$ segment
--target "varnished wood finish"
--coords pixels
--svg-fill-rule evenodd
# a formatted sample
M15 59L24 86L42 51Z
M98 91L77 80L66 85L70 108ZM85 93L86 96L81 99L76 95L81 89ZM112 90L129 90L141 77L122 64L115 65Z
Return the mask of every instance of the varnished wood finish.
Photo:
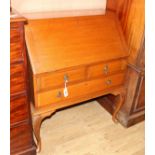
M97 92L103 92L104 95L104 91L109 89L113 87L119 86L119 85L123 84L124 80L124 73L120 73L115 75L114 75L103 78L96 78L98 79L82 82L76 84L70 85L68 85L68 91L69 95L66 99L63 95L63 87L58 88L60 89L46 91L44 92L38 93L37 98L37 102L35 102L35 106L38 107L44 106L50 104L57 103L59 108L59 102L63 102L66 103L71 99L76 99L89 94ZM58 96L58 93L61 92L61 96ZM108 81L111 81L111 83L108 83Z
M123 8L122 6L123 11L120 10L120 14L119 17L122 24L122 28L124 32L125 36L129 49L130 52L129 63L134 64L136 64L139 53L139 49L143 46L144 33L145 27L145 1L143 0L131 1L133 0L127 0L127 1L123 3Z
M32 129L30 125L26 123L22 123L24 124L14 127L16 128L11 128L10 133L11 142L10 140L11 150L11 154L19 154L21 153L22 155L22 152L27 152L28 155L30 154L32 150L30 149L34 149L32 145Z
M117 5L116 0L107 0L107 10L117 11L116 10L116 3Z
M128 56L128 52L121 29L120 24L116 17L115 13L107 11L106 16L102 15L97 16L79 17L74 17L53 19L41 20L43 19L33 20L29 20L28 24L25 28L26 34L27 46L28 50L34 52L29 53L30 60L34 74L42 74L48 72L56 71L61 69L65 67L66 68L83 65L89 64L121 58ZM45 40L41 39L43 38L48 38ZM50 53L54 50L54 54ZM71 53L68 51L72 51Z
M36 154L35 147L32 135L32 127L30 117L29 98L28 94L27 77L27 65L26 54L24 36L24 25L25 19L20 17L20 19L16 20L11 18L10 27L10 80L10 131L10 143L11 155L18 155L16 154L25 155L34 155Z
M114 121L117 119L117 115L124 102L124 94L126 90L123 85L124 83L127 63L128 51L119 22L115 13L110 11L107 11L106 15L78 17L72 17L52 19L46 19L28 20L29 24L25 26L26 38L30 64L30 76L33 94L32 99L33 104L32 107L33 127L37 142L38 151L40 151L41 145L40 130L40 126L43 119L59 109L77 104L81 102L107 94L112 94L115 96L120 96L112 117ZM63 93L65 84L65 78L67 82L66 86L68 90L68 95L66 98Z
M97 77L109 75L116 73L120 71L125 71L126 69L127 63L128 62L123 59L122 60L120 59L121 60L107 62L95 64L96 65L91 65L89 66L87 71L88 77L88 79L92 79Z
M122 109L122 112L126 113L126 117L123 117L126 119L122 119L124 123L124 125L129 126L135 123L144 119L145 107L145 92L144 88L145 70L145 61L144 63L145 57L144 59L145 53L145 42L144 38L145 22L145 1L143 0L139 0L135 1L127 0L123 7L123 11L121 12L119 17L121 21L123 30L125 35L130 52L128 73L126 79L126 86L128 89L127 91L125 103ZM120 119L121 121L121 117L120 115Z
M11 114L10 119L11 125L14 125L20 123L18 122L22 122L26 120L27 122L29 115L29 114L27 102L27 97L25 93L22 94L17 96L13 96L11 97L10 106L11 111L10 112L10 116Z
M60 87L63 87L64 85L64 76L67 76L69 81L69 84L75 83L80 81L84 81L85 79L85 68L83 67L79 67L72 70L65 70L64 72L60 71L49 74L49 73L45 75L41 75L38 79L37 77L37 86L38 84L37 89L38 87L37 91L42 91L48 89Z
M10 79L11 86L10 91L11 94L15 94L21 92L25 92L26 86L25 72L24 69L25 67L23 62L21 63L17 63L13 65L11 65L10 69L11 73L10 77L11 81Z
M127 93L125 97L125 102L120 113L119 117L120 123L121 121L124 126L129 126L134 124L140 121L144 120L145 108L145 92L144 88L145 71L145 42L144 37L145 21L144 17L145 11L145 5L144 0L136 0L138 1L126 0L127 1L120 0L118 5L117 3L116 11L121 22L122 28L124 32L125 38L126 38L130 53L129 59L129 63L128 72L126 77L126 81ZM102 105L108 109L110 109L104 101L102 103L102 99L99 99L99 101ZM108 97L111 101L108 103L113 103L111 102L115 101ZM114 104L110 104L112 108L113 106L114 108Z

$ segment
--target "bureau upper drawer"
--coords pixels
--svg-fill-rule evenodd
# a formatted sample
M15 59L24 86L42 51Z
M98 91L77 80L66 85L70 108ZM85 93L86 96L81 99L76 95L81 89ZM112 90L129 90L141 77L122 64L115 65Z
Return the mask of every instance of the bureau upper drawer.
M13 94L21 92L25 90L26 86L25 81L26 83L25 78L24 64L23 63L19 63L17 64L11 65L10 70L10 93Z
M119 60L107 62L105 64L105 62L89 66L88 69L88 78L94 78L100 76L106 76L113 73L127 69L126 68L126 60L122 59Z
M104 91L110 88L123 84L124 80L124 73L125 72L121 73L105 77L83 82L71 85L70 85L67 87L69 96L65 97L64 98L63 89L63 88L56 89L48 91L42 92L36 94L35 106L39 107L51 104L55 104L61 102L67 102L67 100L72 99L76 99L77 97L77 101L81 96L86 96L91 94L92 93L100 92L100 95L102 91L103 95L105 93Z
M68 83L71 83L81 81L85 79L85 69L83 66L82 68L78 68L73 70L69 70L60 72L48 73L50 74L43 75L37 78L37 90L39 91L57 87L61 86L60 87L64 86L64 84L67 79Z

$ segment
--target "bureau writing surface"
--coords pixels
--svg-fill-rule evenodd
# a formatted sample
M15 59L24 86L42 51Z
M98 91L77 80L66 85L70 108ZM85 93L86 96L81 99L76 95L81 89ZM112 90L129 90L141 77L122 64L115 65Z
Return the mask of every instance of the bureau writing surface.
M50 19L30 20L28 25L25 27L27 47L29 52L30 59L34 73L37 74L45 72L55 71L65 67L69 67L91 63L111 59L116 59L122 57L129 55L128 54L126 46L122 44L122 36L121 31L118 31L120 25L117 22L115 13L107 12L105 17L104 15L83 17L74 17L66 18Z

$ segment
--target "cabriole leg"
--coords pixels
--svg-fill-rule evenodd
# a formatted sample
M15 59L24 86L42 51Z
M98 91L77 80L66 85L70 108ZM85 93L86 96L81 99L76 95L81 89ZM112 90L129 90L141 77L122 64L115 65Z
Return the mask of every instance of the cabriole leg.
M119 98L117 102L116 101L116 106L112 116L112 119L116 124L117 120L117 115L119 111L124 103L125 94L124 93L120 93L122 94L119 94Z
M54 113L54 111L49 111L51 112L47 112L42 114L36 114L38 115L32 114L33 127L33 131L36 139L37 150L36 150L38 154L41 150L41 143L40 130L41 124L43 120L47 117L48 117Z

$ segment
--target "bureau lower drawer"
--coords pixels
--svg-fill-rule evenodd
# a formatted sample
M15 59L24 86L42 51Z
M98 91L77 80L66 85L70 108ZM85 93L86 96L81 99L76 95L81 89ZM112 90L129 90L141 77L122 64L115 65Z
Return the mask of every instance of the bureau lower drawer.
M55 88L59 86L64 86L65 79L66 81L67 79L69 83L71 83L81 81L85 79L85 69L83 66L82 68L78 68L73 70L58 71L59 72L49 73L45 75L43 75L37 78L37 89L38 91L42 90L46 90L51 88Z
M119 60L118 60L107 62L100 63L93 65L89 66L88 69L88 77L89 79L94 78L101 76L106 76L112 74L116 72L125 70L126 68L126 60L122 59Z
M124 73L125 72L121 73L105 77L106 78L100 78L83 82L71 85L68 86L68 97L64 97L63 92L63 88L57 89L52 90L43 92L36 94L35 93L36 97L35 106L39 107L47 105L58 102L64 102L68 100L68 99L77 98L81 96L85 96L92 93L97 92L101 92L102 90L104 95L104 91L115 86L123 84L124 78Z
M26 87L25 82L26 84L25 77L24 65L23 63L19 63L17 64L11 65L10 70L11 71L10 74L11 72L10 79L10 90L11 94L19 93L20 92L25 91Z

